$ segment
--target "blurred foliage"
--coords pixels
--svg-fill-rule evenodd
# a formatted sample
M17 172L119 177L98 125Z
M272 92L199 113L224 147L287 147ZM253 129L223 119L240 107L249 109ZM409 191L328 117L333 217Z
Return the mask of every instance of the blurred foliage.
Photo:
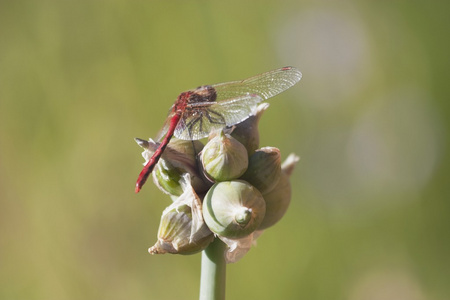
M292 151L303 157L293 175L293 202L283 221L265 233L243 261L229 266L227 289L228 299L409 299L446 299L450 293L449 187L450 161L448 154L449 102L449 6L447 1L258 1L24 1L0 1L0 299L196 299L198 295L200 256L150 256L145 250L155 242L160 213L171 202L150 184L137 196L132 191L143 160L133 137L149 138L156 134L178 93L203 84L237 80L286 65L296 65L305 75L298 86L270 101L271 106L260 123L262 147L271 144L279 146L284 158Z

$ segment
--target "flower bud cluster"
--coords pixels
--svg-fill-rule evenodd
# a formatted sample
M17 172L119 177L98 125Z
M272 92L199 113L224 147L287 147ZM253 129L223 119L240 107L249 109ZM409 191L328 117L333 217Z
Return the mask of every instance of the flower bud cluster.
M158 242L148 250L153 254L171 253L184 254L191 254L205 249L215 237L219 238L229 246L226 255L227 262L234 262L240 259L251 247L262 231L276 224L286 213L291 197L291 187L289 178L295 165L299 158L292 153L282 165L280 150L274 147L259 147L258 121L269 105L265 103L258 106L257 114L232 128L211 135L205 146L199 141L184 141L172 139L155 168L153 175L153 180L157 187L172 198L173 202L163 213L158 234ZM143 156L148 160L157 147L157 142L137 140L138 144L145 149Z

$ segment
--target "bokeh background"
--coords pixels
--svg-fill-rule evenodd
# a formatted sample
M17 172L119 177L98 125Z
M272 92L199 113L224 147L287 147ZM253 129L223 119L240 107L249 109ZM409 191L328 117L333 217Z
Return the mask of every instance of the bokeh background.
M285 158L292 151L302 157L293 175L293 198L288 213L280 223L266 231L243 260L227 268L227 299L260 299L437 300L450 298L450 211L448 138L449 118L449 1L86 1L0 1L0 299L198 299L200 256L148 255L147 248L155 242L161 212L171 201L150 183L137 196L132 191L143 160L133 137L152 138L161 126L169 108L180 92L200 85L240 79L289 64L303 71L303 80L291 90L269 101L271 105L260 123L262 146L278 146Z

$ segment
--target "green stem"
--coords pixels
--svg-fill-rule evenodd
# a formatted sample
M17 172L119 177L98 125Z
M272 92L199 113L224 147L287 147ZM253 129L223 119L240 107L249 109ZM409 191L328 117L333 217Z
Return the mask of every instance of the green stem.
M200 296L200 300L225 300L226 265L224 254L227 246L217 237L202 253L201 268Z

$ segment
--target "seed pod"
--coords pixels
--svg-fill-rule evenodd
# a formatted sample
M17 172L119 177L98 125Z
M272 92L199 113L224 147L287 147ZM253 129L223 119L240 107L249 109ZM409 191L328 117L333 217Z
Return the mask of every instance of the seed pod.
M168 207L164 211L161 218L160 226L158 232L158 240L154 246L149 249L150 254L162 254L166 253L179 254L193 254L203 250L211 243L214 238L213 234L206 225L203 219L201 211L201 201L190 184L190 179L187 173L181 181L183 184L184 191L182 195Z
M260 192L254 187L248 183L242 180L236 180L232 181L220 182L212 186L204 198L203 207L203 213L204 219L210 230L220 236L231 238L241 238L250 234L259 227L264 217L265 211L265 202Z
M243 122L240 123L234 126L231 136L238 140L246 148L249 155L252 155L255 151L255 150L259 148L259 135L258 124L261 117L265 110L269 107L269 103L263 103L258 105L257 109L256 114L251 116Z
M246 170L248 165L248 155L244 146L235 139L222 131L222 132L211 139L205 146L201 154L201 159L203 168L206 175L216 181L225 181L239 178Z
M249 161L249 165L247 170L241 178L242 179L247 181L257 188L262 194L270 192L276 185L280 177L281 171L281 157L279 149L272 147L266 147L259 149L250 157Z

